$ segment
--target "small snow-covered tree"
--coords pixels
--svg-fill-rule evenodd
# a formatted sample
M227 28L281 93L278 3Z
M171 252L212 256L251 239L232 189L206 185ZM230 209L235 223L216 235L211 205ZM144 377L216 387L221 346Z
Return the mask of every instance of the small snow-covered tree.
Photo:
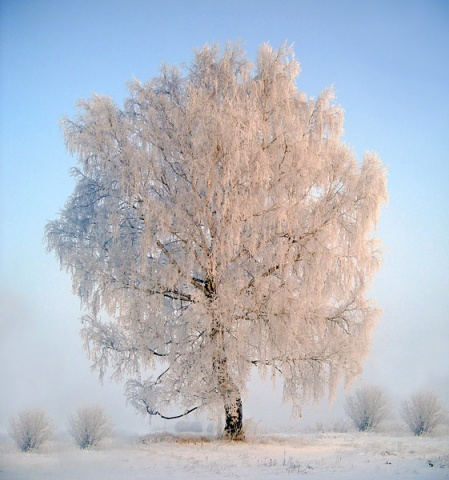
M268 369L283 376L284 398L293 402L296 412L307 398L320 398L328 387L332 393L341 377L351 380L360 373L379 311L365 293L382 260L373 234L381 206L387 199L385 171L375 153L366 153L360 165L351 149L341 141L343 110L332 103L333 89L326 90L315 99L309 99L295 87L299 68L291 48L262 45L254 67L239 46L228 44L224 50L207 46L196 52L193 62L183 70L163 66L161 74L144 85L136 80L129 85L130 96L121 109L109 98L97 95L79 103L79 115L73 120L62 120L68 150L77 156L80 166L73 171L77 184L59 218L46 226L48 249L56 252L62 267L71 272L74 289L87 309L82 332L94 366L103 374L111 366L115 379L128 378L126 389L130 401L143 412L168 418L181 416L198 409L225 409L225 434L233 438L240 436L242 425L242 399L252 368L258 368L263 375ZM184 407L180 415L165 413L178 405ZM158 372L144 379L149 371Z
M29 409L21 412L10 418L8 432L14 440L21 451L25 452L39 448L43 443L50 439L54 431L52 423L46 413L46 412L40 409Z
M365 385L358 388L354 393L347 396L345 402L344 407L347 414L355 426L360 431L366 431L374 428L388 416L388 399L383 389L376 386L369 386Z
M92 405L94 406L86 406L78 409L75 414L70 417L68 423L68 431L75 440L81 449L91 448L95 446L111 432L112 426L111 421L101 406Z
M435 428L443 423L447 418L447 412L439 397L434 392L419 392L402 403L400 412L403 419L414 435L419 436L431 433Z

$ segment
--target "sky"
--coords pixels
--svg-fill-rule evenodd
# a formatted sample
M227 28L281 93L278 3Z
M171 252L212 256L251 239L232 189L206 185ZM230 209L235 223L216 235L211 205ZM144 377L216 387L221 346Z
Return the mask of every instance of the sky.
M164 0L77 0L0 0L0 431L5 430L9 416L24 408L43 407L62 427L75 408L92 403L103 404L120 429L144 432L149 429L148 420L137 415L125 402L122 387L106 380L102 386L91 369L79 335L81 310L78 298L72 294L69 274L61 271L54 256L47 254L43 240L45 223L55 218L75 186L68 172L77 162L66 152L59 124L61 117L74 115L76 102L97 93L109 95L120 105L127 95L126 83L134 77L144 81L157 74L161 63L180 64L191 61L195 49L214 42L240 41L253 61L258 48L265 41L278 48L284 41L293 45L302 70L297 88L311 97L332 84L345 111L344 139L361 158L365 150L377 151L388 169L389 206L382 211L377 234L385 248L385 263L370 292L384 311L372 339L372 348L360 382L382 386L396 403L421 389L433 389L449 405L449 104L447 86L449 75L449 2L433 0L338 0ZM245 403L245 416L268 425L287 425L290 409L282 405L280 387L254 380ZM342 415L341 406L347 391L341 390L334 405L307 406L301 421L329 419Z

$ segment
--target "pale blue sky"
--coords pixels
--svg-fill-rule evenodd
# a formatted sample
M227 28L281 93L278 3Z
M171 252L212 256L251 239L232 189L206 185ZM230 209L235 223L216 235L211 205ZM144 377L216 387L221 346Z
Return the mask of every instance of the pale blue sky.
M388 166L390 203L381 216L379 235L387 248L383 271L376 277L373 293L385 313L373 338L373 349L362 380L383 385L398 399L424 387L436 388L449 403L449 246L449 105L447 83L449 76L449 2L432 0L344 1L304 0L128 1L0 0L0 206L0 353L0 431L4 426L8 415L18 408L37 405L47 406L60 421L77 405L91 401L105 402L123 422L135 417L130 407L125 407L120 388L99 386L85 358L78 332L79 303L71 293L68 275L59 271L54 257L46 254L42 239L45 222L56 217L73 187L68 171L76 162L66 154L59 126L60 117L73 115L76 101L95 92L110 95L120 104L126 94L126 82L134 76L143 81L156 74L160 64L189 62L194 49L215 41L240 40L253 60L259 45L267 41L276 47L285 41L293 44L302 69L297 87L312 97L332 83L345 110L345 138L361 156L364 150L376 150ZM263 415L249 399L249 414Z

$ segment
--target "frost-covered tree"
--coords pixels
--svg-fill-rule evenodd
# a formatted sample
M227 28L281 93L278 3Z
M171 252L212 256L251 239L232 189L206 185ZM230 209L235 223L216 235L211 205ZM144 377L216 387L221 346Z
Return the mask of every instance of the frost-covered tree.
M383 389L376 386L369 386L365 385L358 388L354 393L347 396L345 402L344 407L345 411L355 426L360 431L366 431L374 428L388 416L388 398Z
M95 446L111 432L112 426L111 421L101 406L93 405L79 408L74 415L69 418L68 425L68 430L81 449L91 448Z
M332 103L332 89L326 90L315 99L309 99L295 87L299 68L291 48L274 49L265 44L259 50L256 65L252 65L238 45L227 45L225 49L207 46L196 52L192 63L184 69L162 67L160 75L143 84L134 79L122 109L109 98L96 95L80 104L77 118L62 120L67 149L78 158L79 168L72 170L77 184L59 218L47 224L46 235L49 250L56 252L62 267L70 271L75 289L87 311L82 332L94 366L103 374L111 366L115 379L128 378L126 389L130 401L144 413L176 418L198 409L225 411L225 435L238 437L242 427L242 396L253 368L283 375L284 397L298 409L307 398L319 399L329 387L331 394L342 376L349 380L359 374L379 311L365 293L382 260L373 234L381 206L386 200L386 174L377 155L367 152L359 165L352 150L341 139L343 110Z
M40 409L30 409L22 411L10 418L8 432L14 440L21 451L25 452L37 449L44 443L52 437L54 429L51 421L47 415L46 412Z
M419 436L429 434L437 427L442 424L447 420L447 411L440 399L434 392L419 392L402 403L400 412L403 419L414 435Z

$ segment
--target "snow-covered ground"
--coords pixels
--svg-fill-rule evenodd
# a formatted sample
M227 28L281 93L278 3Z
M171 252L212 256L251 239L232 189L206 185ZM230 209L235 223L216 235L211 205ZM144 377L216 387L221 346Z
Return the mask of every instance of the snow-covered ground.
M315 479L359 479L368 480L388 478L403 479L432 479L449 478L449 435L420 438L402 434L362 433L315 433L284 435L261 435L242 442L233 443L199 437L164 434L153 435L144 441L140 438L127 438L108 440L94 450L80 451L68 438L49 443L40 450L33 453L20 453L10 439L4 438L0 440L0 478L6 480L76 480L132 480L241 478L246 480L294 478L304 476Z

